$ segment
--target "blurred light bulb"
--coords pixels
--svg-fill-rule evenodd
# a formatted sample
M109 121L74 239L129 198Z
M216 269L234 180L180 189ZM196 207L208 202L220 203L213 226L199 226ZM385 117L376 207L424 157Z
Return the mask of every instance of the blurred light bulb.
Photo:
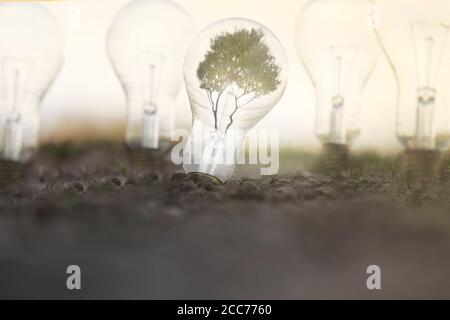
M407 173L413 178L423 178L430 177L437 173L441 156L441 152L447 150L450 144L450 101L447 93L450 80L450 45L449 41L450 21L450 2L446 0L397 0L387 2L382 11L382 27L380 31L380 38L396 76L398 87L397 116L397 135L406 150L406 157Z
M374 30L378 25L378 7L370 0L311 0L301 10L296 26L296 46L298 54L304 65L315 87L316 93L316 113L315 132L323 145L325 156L325 162L328 170L342 170L346 165L348 158L349 148L360 134L360 118L363 92L366 84L378 60L379 54L379 46Z
M23 163L30 159L38 146L39 108L44 95L61 67L63 59L62 48L62 37L60 27L57 22L47 9L41 5L33 3L1 3L0 8L0 147L2 163L11 162ZM11 163L6 167L11 169Z
M175 124L174 110L176 96L183 82L182 67L183 58L193 30L193 22L189 14L178 5L168 0L135 0L129 4L118 13L111 26L107 38L107 51L117 75L120 79L127 97L128 110L127 115L126 142L131 149L163 149L168 147Z
M193 41L187 53L184 68L185 80L193 114L193 125L191 135L184 153L184 168L187 173L201 173L213 176L224 182L232 176L239 149L248 131L268 113L280 99L286 87L288 67L284 50L281 44L274 34L264 26L256 22L239 18L233 18L220 21L209 26Z

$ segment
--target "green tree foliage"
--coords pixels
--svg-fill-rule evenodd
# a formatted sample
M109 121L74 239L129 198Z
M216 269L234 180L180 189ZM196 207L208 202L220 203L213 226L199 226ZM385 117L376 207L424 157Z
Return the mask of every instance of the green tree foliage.
M238 30L232 33L225 32L215 37L211 40L210 50L206 54L203 61L199 65L197 71L197 76L200 81L200 87L206 91L211 105L215 120L216 130L217 128L217 110L221 96L227 90L232 90L235 97L236 103L234 112L230 116L230 123L227 128L227 131L233 122L233 117L238 109L259 97L270 93L277 90L281 82L279 79L280 69L276 62L275 57L271 54L269 46L263 41L264 33L262 29L256 29L252 28L251 30L243 29Z

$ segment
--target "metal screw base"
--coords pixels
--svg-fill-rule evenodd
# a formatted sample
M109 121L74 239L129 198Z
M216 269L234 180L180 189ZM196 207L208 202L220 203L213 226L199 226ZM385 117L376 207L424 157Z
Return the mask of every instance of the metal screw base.
M447 182L448 181L450 180L450 151L447 151L442 157L441 176L442 180Z
M223 182L219 179L216 177L205 173L199 172L192 172L187 174L188 178L198 184L201 183L210 182L214 184L215 185L223 185Z
M173 145L168 141L163 140L159 142L160 146L158 149L149 149L140 147L138 148L128 148L130 163L131 167L137 169L148 168L152 168L157 167L164 164L164 163L170 155Z
M348 146L341 144L328 143L323 145L322 154L321 164L321 168L325 171L331 173L339 173L344 171L348 169L349 162L350 150Z
M0 187L4 187L21 179L23 175L23 166L19 163L11 161L4 160L0 160Z
M404 156L405 175L408 184L419 183L423 184L436 183L438 182L440 178L442 159L442 153L438 151L430 150L406 150Z
M159 164L160 159L159 158L157 154L159 150L154 150L142 148L137 148L139 149L129 149L129 153L130 163L133 168L144 168L153 167Z

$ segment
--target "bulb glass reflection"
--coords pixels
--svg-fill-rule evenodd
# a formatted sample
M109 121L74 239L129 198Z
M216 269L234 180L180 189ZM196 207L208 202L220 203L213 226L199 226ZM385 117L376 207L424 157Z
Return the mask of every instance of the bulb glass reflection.
M6 161L25 162L31 158L37 148L38 142L39 116L39 107L46 92L60 68L63 60L62 51L62 37L60 27L57 22L47 9L41 5L33 3L1 3L0 8L0 158Z
M247 19L235 18L220 21L209 26L193 41L187 53L184 66L185 80L193 114L193 124L191 136L185 149L184 160L184 168L187 173L204 173L215 177L224 182L232 176L240 147L249 130L267 114L278 102L285 90L287 79L287 64L284 49L274 34L263 25Z
M189 14L178 5L168 0L135 0L120 11L115 18L109 30L107 41L107 49L110 59L127 95L127 113L126 142L132 148L158 149L162 141L169 142L174 128L175 120L175 100L183 81L182 68L183 58L193 30L193 22Z
M397 117L397 135L400 141L407 150L445 151L450 145L450 103L448 94L450 79L450 2L446 0L397 0L395 1L387 1L382 11L382 27L380 31L380 39L395 72L398 86Z
M314 85L316 92L316 110L315 133L323 144L344 145L352 145L361 132L360 122L363 93L367 82L375 66L379 56L379 47L374 30L377 26L378 7L372 2L367 0L311 0L302 9L299 15L296 26L296 46L298 54L304 65Z

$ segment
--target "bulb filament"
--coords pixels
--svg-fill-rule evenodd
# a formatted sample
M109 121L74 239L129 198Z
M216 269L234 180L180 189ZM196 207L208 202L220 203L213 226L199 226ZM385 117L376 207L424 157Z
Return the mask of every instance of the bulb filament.
M21 122L23 105L26 101L28 90L28 81L30 81L32 68L32 63L26 59L6 57L3 64L3 69L6 89L5 92L5 99L7 106L6 108L7 112L3 130L3 157L7 159L16 161L19 160L22 150L23 127Z
M446 43L448 35L448 27L440 24L433 24L422 22L417 22L412 25L417 73L417 81L418 83L417 96L415 144L418 149L433 149L435 146L435 137L434 129L436 101L436 85L439 76L441 64L446 47Z
M335 94L331 99L330 131L329 138L329 143L343 144L346 142L345 125L344 123L345 119L345 93L347 85L350 80L357 55L358 48L351 45L335 45L330 48L335 70L336 78Z

